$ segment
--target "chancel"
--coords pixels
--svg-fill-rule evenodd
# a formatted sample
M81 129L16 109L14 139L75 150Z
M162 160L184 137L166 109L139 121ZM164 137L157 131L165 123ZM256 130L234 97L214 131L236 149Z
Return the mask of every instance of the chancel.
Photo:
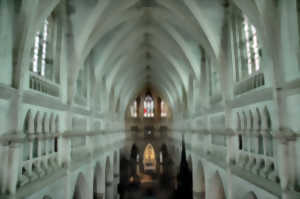
M0 199L201 199L300 199L300 0L0 0Z
M156 168L156 163L155 152L152 145L150 144L148 144L145 149L144 154L144 158L143 162L144 166L144 170L155 170Z

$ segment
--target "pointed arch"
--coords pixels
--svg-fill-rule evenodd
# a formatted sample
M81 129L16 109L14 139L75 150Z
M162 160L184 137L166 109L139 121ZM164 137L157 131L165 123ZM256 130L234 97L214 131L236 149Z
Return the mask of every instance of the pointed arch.
M272 121L270 113L267 107L265 105L264 110L264 125L266 132L265 130L266 146L266 155L271 156L273 156L273 137L271 133L272 129Z
M262 118L259 108L256 108L257 119L257 123L258 139L258 153L260 154L264 154L264 140L263 135L261 129L262 131Z
M108 199L112 198L113 194L113 171L112 171L110 158L111 157L107 156L105 166L106 164L105 169L105 198Z
M243 131L246 131L248 126L247 117L246 113L244 112L246 111L242 111L243 121L243 129L242 127ZM243 141L244 145L244 150L247 151L248 151L249 147L248 149L248 139L247 135L244 135L244 143Z
M253 130L254 126L254 119L252 111L253 110L249 110L249 127L247 127L251 130Z
M42 132L46 134L50 132L50 125L49 118L46 112L43 114L42 125Z
M24 126L23 127L24 133L34 133L35 129L35 127L33 115L31 110L29 109L27 113L26 114L24 122Z
M34 133L34 121L33 116L30 109L29 111L28 109L28 113L27 111L24 122L23 130L25 134L29 134ZM30 158L30 144L27 142L26 141L23 145L23 161L29 160Z
M88 195L88 187L87 182L83 174L81 173L80 172L77 178L74 191L73 195L73 199L86 199Z
M236 126L237 130L241 130L242 123L241 122L241 118L239 112L237 112L237 128Z
M111 161L109 155L106 159L105 168L105 179L106 183L111 183L113 179L113 175L111 165Z
M242 110L243 121L242 125L243 123L242 127L243 125L243 130L246 130L247 128L247 117L245 112L243 111Z
M101 164L98 162L97 161L96 166L94 172L93 188L94 198L102 198L103 196L105 184L104 181Z
M55 114L51 113L49 121L50 125L49 126L49 132L53 134L53 132L54 134L56 130L55 121L54 115Z
M218 171L216 171L214 175L211 178L209 182L209 186L208 199L226 199L223 183L220 175Z
M252 110L249 110L249 130L251 131L250 134L251 134L250 137L250 150L251 152L255 152L255 147L256 137L254 129L255 127L255 119L253 115Z
M58 124L60 124L59 120L59 116L57 115L55 119L55 130L56 132L54 133L59 133L60 131L60 125Z
M267 107L265 105L264 110L264 128L268 130L271 130L272 128L272 122L270 113Z
M197 175L198 181L198 187L200 195L200 199L201 198L205 199L206 195L205 180L205 173L203 165L200 159L198 162L198 177Z
M35 116L34 123L34 127L35 133L41 133L42 131L42 122L41 113L38 111Z
M149 143L149 144L146 145L143 155L143 158L144 170L155 170L156 168L156 156L155 151L153 145Z

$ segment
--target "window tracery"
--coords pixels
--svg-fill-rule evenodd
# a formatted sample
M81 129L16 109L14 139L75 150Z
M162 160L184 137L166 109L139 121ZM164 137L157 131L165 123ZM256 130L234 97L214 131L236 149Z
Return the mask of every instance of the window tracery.
M45 19L40 30L38 30L35 34L33 50L32 65L32 72L33 72L48 79L52 80L53 72L52 64L51 59L51 45L53 41L51 40L53 35L53 28L51 29L53 25L53 21L52 16L50 16L46 19Z
M43 22L40 28L39 27L35 33L31 53L31 62L29 70L31 71L29 81L29 88L42 92L49 95L57 97L61 94L59 93L60 73L59 59L54 58L59 57L61 46L61 29L57 20L56 21L55 12L54 12L46 18Z
M259 50L257 33L256 28L255 26L251 24L246 16L244 16L244 24L243 22L244 28L245 40L247 53L248 73L249 75L259 70L260 68L260 61Z
M154 101L150 94L147 94L144 100L144 117L147 118L153 118L154 116Z
M240 14L234 17L234 25L233 36L235 41L234 46L235 61L235 65L236 81L239 81L261 70L261 49L257 30L255 26L249 21L248 17L244 15L240 12Z

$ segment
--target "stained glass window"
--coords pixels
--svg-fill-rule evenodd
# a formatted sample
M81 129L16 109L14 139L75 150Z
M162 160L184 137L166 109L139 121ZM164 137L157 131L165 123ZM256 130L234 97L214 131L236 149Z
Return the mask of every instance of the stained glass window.
M162 99L161 104L161 117L167 117L167 108L165 103Z
M150 118L154 117L154 102L151 96L149 95L147 95L144 100L144 117L146 118Z

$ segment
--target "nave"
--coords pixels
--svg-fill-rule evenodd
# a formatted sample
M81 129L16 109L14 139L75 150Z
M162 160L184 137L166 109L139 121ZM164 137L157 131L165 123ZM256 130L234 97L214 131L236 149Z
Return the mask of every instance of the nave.
M125 198L246 199L300 199L300 2L296 0L0 0L0 199L114 199Z

